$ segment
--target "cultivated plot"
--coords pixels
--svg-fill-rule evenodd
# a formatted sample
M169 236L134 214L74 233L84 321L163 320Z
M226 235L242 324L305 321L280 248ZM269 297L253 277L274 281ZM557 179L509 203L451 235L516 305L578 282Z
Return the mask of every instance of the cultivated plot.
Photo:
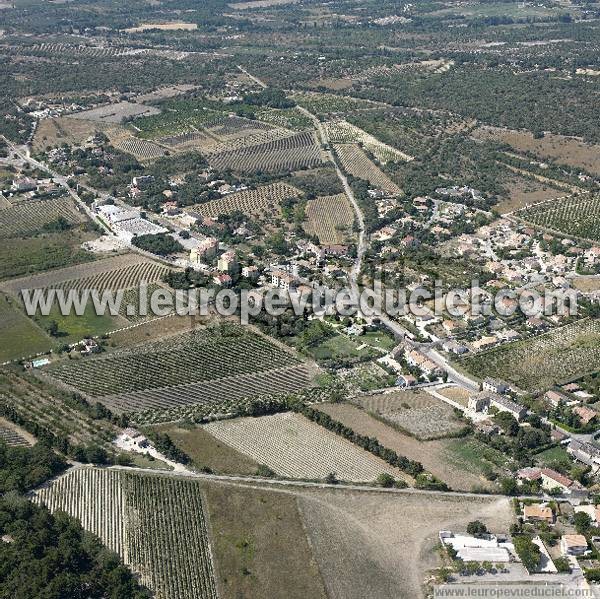
M280 204L286 199L299 197L302 193L297 189L284 183L276 183L269 185L228 195L216 200L193 206L190 209L207 217L216 217L223 214L230 214L236 210L248 215L272 214L280 209Z
M504 345L460 360L460 365L480 378L491 377L507 380L523 390L530 391L547 389L560 382L597 369L600 362L600 319L584 319L542 335Z
M563 197L518 211L516 215L526 221L540 227L573 236L600 242L600 195L585 193L568 197Z
M202 487L198 481L86 467L72 470L36 494L36 501L45 505L53 512L61 510L79 519L83 527L97 535L108 548L118 553L123 560L157 596L166 599L188 599L192 597L216 599L217 595Z
M352 225L354 221L354 211L346 195L342 193L332 196L319 197L307 203L305 212L307 221L304 226L308 234L317 236L321 244L340 244L352 237Z
M453 415L453 408L442 401L422 391L401 391L397 392L359 397L353 401L366 410L422 440L436 439L448 436L461 430L463 426Z
M203 427L218 439L257 461L268 466L282 477L320 479L332 473L342 480L361 482L374 481L378 475L385 472L399 478L407 478L404 474L373 455L296 413L284 413L258 418L241 418L210 423Z
M64 219L69 226L85 222L87 218L75 205L72 199L67 197L51 198L53 199L28 200L13 204L9 207L0 208L0 238L6 238L29 235L43 231L45 226L49 226L58 219Z
M338 157L344 170L352 176L366 180L372 185L377 188L382 189L392 194L401 194L400 188L372 162L362 149L356 144L334 144L335 150Z

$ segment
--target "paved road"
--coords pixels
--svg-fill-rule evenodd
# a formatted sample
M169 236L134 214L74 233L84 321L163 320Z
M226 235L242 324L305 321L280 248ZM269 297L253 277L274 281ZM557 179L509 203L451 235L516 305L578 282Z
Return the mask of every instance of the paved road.
M320 120L313 114L305 108L299 107L297 109L312 120L317 130L322 144L327 148L326 152L343 186L345 193L353 207L359 227L359 235L357 251L357 257L349 275L349 284L353 296L358 302L359 292L358 279L362 266L363 259L369 245L365 229L363 214L345 175L338 164L332 151L328 135ZM397 337L404 339L407 344L426 354L431 361L448 373L448 380L464 386L471 391L478 391L479 383L454 369L446 359L429 344L423 344L412 342L407 336L408 331L398 322L383 314L379 318L380 322Z
M29 149L25 150L16 146L8 139L2 136L3 140L7 143L11 150L23 160L38 169L50 175L55 181L59 185L64 188L77 204L89 217L93 221L104 231L109 234L113 234L109 227L98 217L72 188L68 185L66 177L55 171L46 165L32 158L29 153Z

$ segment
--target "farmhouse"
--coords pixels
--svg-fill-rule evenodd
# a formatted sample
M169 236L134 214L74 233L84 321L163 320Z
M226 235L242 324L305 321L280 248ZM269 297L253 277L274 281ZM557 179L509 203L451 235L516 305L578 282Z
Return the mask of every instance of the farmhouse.
M561 403L565 403L569 401L568 397L561 393L552 390L548 390L544 395L544 399L554 407L558 407Z
M527 414L527 410L522 406L511 400L506 397L493 393L483 391L470 397L468 404L468 408L476 412L486 412L492 407L501 412L507 412L513 415L516 420L521 420Z
M487 561L499 563L507 563L511 561L515 553L513 544L508 542L499 540L495 535L486 535L480 539L473 536L464 534L457 534L450 531L440 531L439 536L440 542L445 546L450 547L456 551L456 557L465 562L476 562Z
M507 392L510 388L507 384L502 381L495 379L487 378L483 381L482 388L484 391L488 391L493 393L502 394Z
M525 505L523 508L523 515L525 520L531 522L538 522L542 521L551 524L554 522L554 515L552 510L549 506L535 503L537 504Z
M583 406L577 406L573 408L573 412L578 416L581 423L584 426L588 425L589 423L597 417L597 413L593 410L587 407Z

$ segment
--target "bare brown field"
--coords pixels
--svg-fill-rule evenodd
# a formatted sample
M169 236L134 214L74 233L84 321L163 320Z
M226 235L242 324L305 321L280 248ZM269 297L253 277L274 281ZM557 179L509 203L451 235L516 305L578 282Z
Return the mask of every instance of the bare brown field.
M571 166L582 168L596 175L600 174L600 145L593 145L585 143L578 139L552 134L546 134L542 139L534 139L532 133L484 126L473 132L474 136L481 139L490 139L507 143L517 151L534 153L540 157L548 159Z
M335 91L345 90L353 86L354 82L350 79L338 78L322 78L324 79L319 79L308 81L307 84L308 85L315 88L320 88L320 87Z
M528 205L563 196L566 192L547 183L523 177L512 173L504 182L509 191L508 197L502 200L496 207L501 214L505 214L522 208Z
M446 495L399 494L387 495L344 491L326 490L312 493L304 492L297 502L330 599L362 599L366 597L389 598L423 598L422 583L430 569L441 566L436 548L439 529L464 530L469 521L480 519L494 532L506 532L513 518L509 498L465 497Z
M111 335L110 346L119 348L132 346L147 341L155 341L173 335L186 332L196 328L200 328L205 321L184 316L174 315L149 321L129 330L118 332Z
M195 467L199 469L209 468L217 474L230 474L255 475L259 464L250 458L219 441L200 426L195 426L191 428L184 428L175 424L155 426L155 430L168 434L176 445L191 458Z
M54 147L64 143L77 145L82 143L88 138L98 131L102 131L111 139L127 134L125 128L115 125L108 126L102 123L81 119L77 119L62 117L46 119L41 120L35 135L33 143L33 147L35 151L40 151L45 150L47 146Z
M322 404L317 408L360 434L377 438L382 445L395 451L399 454L422 463L426 470L450 486L452 489L470 491L475 487L484 486L491 489L492 485L485 478L467 470L459 468L455 460L450 460L448 454L452 440L446 440L420 441L393 428L371 416L363 410L355 406L347 404Z
M584 293L590 293L596 291L600 291L600 277L596 276L579 276L572 279L573 287Z
M358 397L352 400L355 404L382 419L395 427L399 427L405 432L421 440L431 440L449 436L463 428L462 424L455 418L453 408L447 404L425 392L417 390L418 391L403 391Z
M209 522L219 595L224 599L264 599L323 599L327 597L319 570L308 542L299 513L295 494L274 492L269 490L215 483L206 483L206 495L208 502Z
M351 204L344 193L332 196L319 197L309 201L306 207L306 215L307 221L304 227L308 234L317 236L321 244L340 244L352 237L352 225L354 221L354 213Z
M437 393L467 408L470 394L468 390L462 387L453 386L451 387L447 387L440 389L436 389Z

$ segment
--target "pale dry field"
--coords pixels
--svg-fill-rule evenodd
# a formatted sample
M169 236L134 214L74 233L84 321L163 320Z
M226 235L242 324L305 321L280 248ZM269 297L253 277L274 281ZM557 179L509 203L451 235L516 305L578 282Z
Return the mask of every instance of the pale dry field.
M572 279L573 287L584 293L590 293L596 291L600 291L600 276L579 276Z
M522 208L529 204L533 204L559 197L565 196L565 190L554 187L550 184L519 176L520 175L512 174L502 183L508 188L508 196L499 203L496 208L502 215Z
M517 151L534 153L540 157L548 159L571 166L582 168L596 175L600 174L600 145L587 144L578 139L552 134L548 134L540 139L534 139L532 133L497 128L493 127L482 126L472 134L481 139L491 139L501 141L509 144Z
M435 548L439 530L465 530L468 521L480 519L494 532L506 532L513 519L509 498L471 497L412 493L400 494L380 494L360 492L325 490L318 492L303 492L297 500L305 527L330 599L362 599L369 597L380 599L412 599L423 597L422 584L429 570L441 565Z
M198 26L196 23L174 22L168 23L149 23L126 29L124 31L128 33L137 33L157 29L155 30L168 31L175 31L179 30L188 31L196 30Z
M375 438L385 447L393 450L398 454L422 463L425 469L454 489L469 491L476 487L483 487L492 488L492 484L483 477L466 469L460 468L455 459L451 459L449 445L454 441L445 439L429 441L420 441L395 429L376 419L360 408L349 404L322 404L317 408L360 434Z
M64 143L78 145L82 143L96 132L104 132L111 140L127 134L127 130L119 125L115 124L107 125L106 124L89 120L61 117L45 119L40 120L33 142L33 147L35 151L44 151L48 146L53 147L58 146Z

